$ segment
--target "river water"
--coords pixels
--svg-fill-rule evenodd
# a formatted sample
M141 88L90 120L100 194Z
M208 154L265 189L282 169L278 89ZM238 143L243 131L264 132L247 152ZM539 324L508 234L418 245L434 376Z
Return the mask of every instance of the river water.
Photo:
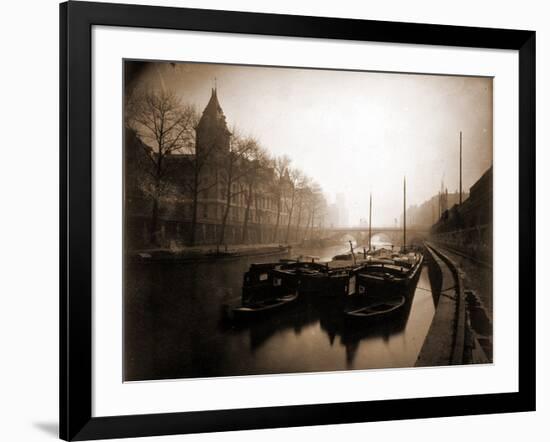
M407 312L391 322L387 321L374 327L349 329L344 323L341 312L330 300L294 307L247 326L236 327L225 320L227 310L240 304L243 274L253 262L269 262L277 260L282 256L191 264L169 263L129 264L126 270L126 280L124 330L125 381L262 374L329 371L393 367L409 367L414 365L431 322L435 309L427 266L424 266ZM315 255L324 260L349 250L349 245L344 244L318 249L293 249L292 255Z

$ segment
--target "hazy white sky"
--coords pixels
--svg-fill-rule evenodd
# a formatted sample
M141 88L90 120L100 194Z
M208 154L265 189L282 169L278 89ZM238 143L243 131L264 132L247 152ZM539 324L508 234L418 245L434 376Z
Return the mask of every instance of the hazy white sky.
M352 225L368 214L369 191L373 193L373 225L392 225L402 211L402 188L403 174L407 176L407 205L420 203L438 193L442 177L450 192L458 189L459 132L463 131L463 190L467 190L492 164L492 79L488 78L341 71L183 63L179 64L157 63L148 66L138 78L139 87L175 89L184 102L194 104L201 113L210 97L212 87L216 78L219 100L230 127L236 125L243 134L255 136L273 155L288 155L294 164L318 182L331 202L337 193L345 193Z

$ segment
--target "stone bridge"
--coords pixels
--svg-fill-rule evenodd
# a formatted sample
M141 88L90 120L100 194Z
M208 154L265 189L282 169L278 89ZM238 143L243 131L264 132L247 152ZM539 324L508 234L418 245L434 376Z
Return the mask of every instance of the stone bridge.
M368 241L369 230L368 227L359 226L361 227L337 227L325 228L323 232L322 238L325 239L337 240L346 236L352 236L358 245L366 245ZM397 246L402 246L403 240L403 231L402 227L373 227L371 229L371 234L374 241L379 240L389 242ZM429 227L416 227L414 226L406 230L406 238L407 244L411 244L423 241L429 236Z

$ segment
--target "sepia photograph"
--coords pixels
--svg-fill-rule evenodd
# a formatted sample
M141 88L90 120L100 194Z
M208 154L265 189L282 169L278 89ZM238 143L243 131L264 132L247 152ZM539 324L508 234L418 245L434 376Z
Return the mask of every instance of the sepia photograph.
M124 382L254 375L266 375L493 363L493 77L204 63L180 61L124 60L123 221L123 378Z

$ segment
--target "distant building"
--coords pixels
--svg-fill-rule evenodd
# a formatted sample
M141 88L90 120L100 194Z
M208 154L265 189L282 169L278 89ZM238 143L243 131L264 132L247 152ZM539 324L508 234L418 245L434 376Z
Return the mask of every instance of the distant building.
M344 227L349 226L349 211L347 207L346 199L345 194L339 192L336 196L336 204L338 208L340 226Z
M340 226L340 220L338 207L336 203L334 203L327 206L327 223L328 227L332 228Z
M450 193L444 190L426 201L418 205L412 205L407 208L407 226L412 227L424 228L429 229L440 217L448 208L459 202L459 192L454 192ZM400 219L400 225L402 225L403 214L401 212ZM462 198L467 198L468 194L466 193Z

